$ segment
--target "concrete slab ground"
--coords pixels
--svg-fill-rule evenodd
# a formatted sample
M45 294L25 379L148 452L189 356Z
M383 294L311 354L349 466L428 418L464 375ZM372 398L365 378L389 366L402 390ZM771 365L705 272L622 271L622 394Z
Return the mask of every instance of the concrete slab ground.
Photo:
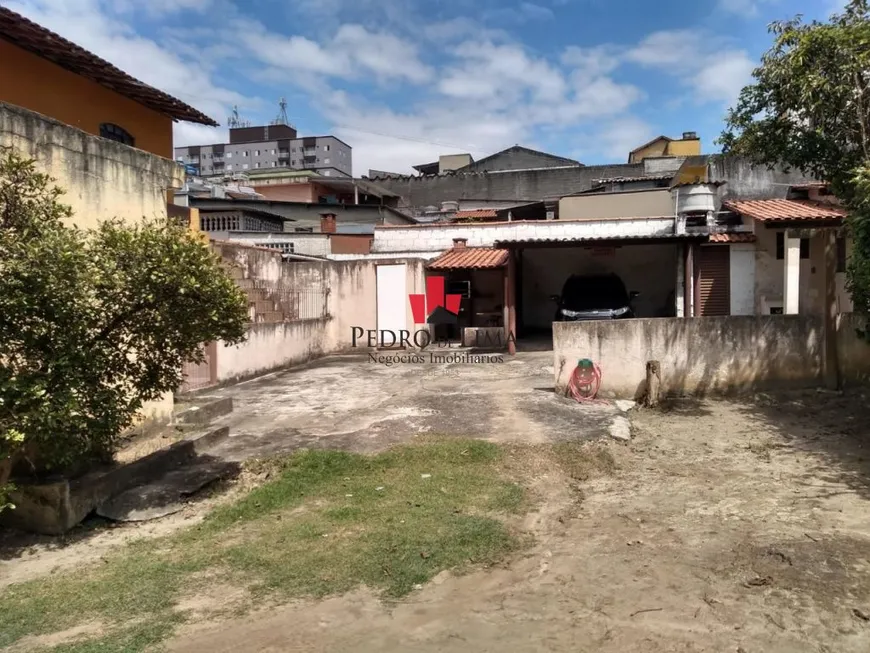
M304 447L324 447L373 452L424 434L485 438L496 441L544 442L605 436L619 409L607 403L581 405L553 393L552 352L521 352L516 356L441 352L437 354L461 357L453 362L435 362L426 354L411 363L407 352L384 352L374 355L337 356L224 389L213 394L232 397L235 411L212 424L230 426L230 438L210 453L230 461L288 452ZM406 362L394 362L397 356Z

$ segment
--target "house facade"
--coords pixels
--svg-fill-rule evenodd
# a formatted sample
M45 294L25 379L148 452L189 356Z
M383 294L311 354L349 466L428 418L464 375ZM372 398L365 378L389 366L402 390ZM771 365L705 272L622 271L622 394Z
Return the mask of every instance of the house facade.
M0 7L0 101L28 109L91 134L123 143L165 158L172 159L172 122L180 120L215 126L216 122L197 110L159 90L140 82L94 54L8 9Z
M427 259L431 274L448 275L448 282L458 281L470 260L498 260L509 291L500 291L501 325L521 337L550 330L557 308L551 297L560 293L570 275L616 274L635 297L633 307L636 317L693 317L790 313L820 314L834 301L839 312L851 310L843 273L848 244L839 238L845 212L832 201L821 201L816 190L809 191L806 183L766 184L767 192L780 197L764 197L764 188L750 189L745 199L728 191L729 182L715 178L719 170L706 164L698 173L697 161L688 158L673 179L698 179L661 188L643 178L619 181L629 190L578 193L560 198L556 219L433 224L409 226L384 226L376 228L371 256L407 256ZM464 293L471 303L494 294L486 281L481 292L476 292L474 274L465 274ZM461 257L455 257L465 268L447 266L457 246L465 248ZM739 177L734 177L735 187L746 187ZM471 318L466 326L484 326ZM641 190L629 188L636 182Z

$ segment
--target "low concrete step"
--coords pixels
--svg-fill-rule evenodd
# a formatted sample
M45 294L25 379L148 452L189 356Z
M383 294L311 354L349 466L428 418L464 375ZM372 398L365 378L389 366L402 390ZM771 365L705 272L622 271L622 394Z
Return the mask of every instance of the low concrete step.
M192 405L185 408L178 412L174 416L174 423L179 426L198 425L208 424L216 418L231 413L233 409L233 404L232 397L199 396L191 400Z

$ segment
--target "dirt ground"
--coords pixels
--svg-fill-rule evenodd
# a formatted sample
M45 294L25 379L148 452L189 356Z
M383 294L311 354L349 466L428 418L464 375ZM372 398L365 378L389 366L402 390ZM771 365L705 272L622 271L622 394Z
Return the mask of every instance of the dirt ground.
M615 419L624 419L620 410L608 404L582 406L553 394L553 351L528 351L513 357L503 356L504 363L470 364L466 362L385 365L371 361L367 356L332 356L301 366L214 391L214 396L233 397L234 411L214 421L210 427L229 426L229 438L209 451L209 456L229 461L242 461L282 454L304 448L332 448L363 452L379 451L424 434L483 438L501 442L548 443L568 439L594 439L605 437ZM0 529L0 588L99 559L114 547L144 537L157 537L198 522L212 506L232 499L257 479L244 476L227 494L225 487L213 488L192 500L183 511L154 521L116 525L94 520L60 538L22 534ZM140 457L178 438L178 434L169 429L132 441L120 455L125 459Z
M870 409L866 396L809 392L751 399L676 403L663 412L632 412L633 441L629 445L609 444L620 469L613 475L583 484L581 501L555 469L531 469L530 484L547 499L525 525L537 537L534 549L499 568L480 570L457 577L446 572L402 602L385 603L365 589L319 602L306 602L265 610L235 621L186 626L168 646L175 653L234 651L495 651L783 652L864 652L870 650L870 470L867 434Z

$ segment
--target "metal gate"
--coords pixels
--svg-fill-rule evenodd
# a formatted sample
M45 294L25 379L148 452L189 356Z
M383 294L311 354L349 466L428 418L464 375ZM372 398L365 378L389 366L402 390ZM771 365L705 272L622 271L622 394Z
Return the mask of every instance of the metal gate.
M726 245L716 245L714 246L702 246L697 249L697 258L695 264L695 300L697 316L730 316L730 248Z
M217 384L217 342L210 342L203 346L205 357L203 363L185 363L182 369L183 381L178 393L185 393L209 387Z

